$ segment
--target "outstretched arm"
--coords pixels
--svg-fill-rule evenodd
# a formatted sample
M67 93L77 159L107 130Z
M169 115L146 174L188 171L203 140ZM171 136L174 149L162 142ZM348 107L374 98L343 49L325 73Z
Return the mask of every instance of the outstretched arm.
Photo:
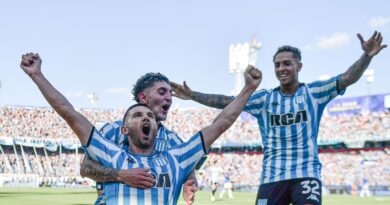
M202 131L204 138L205 148L208 149L210 148L212 143L224 132L233 124L242 111L246 103L249 98L259 85L262 79L262 73L257 69L253 66L249 65L246 69L244 74L245 82L245 86L233 101L225 107L222 111L216 118L211 125L203 129Z
M78 137L82 144L87 144L87 142L93 126L84 116L77 112L67 99L57 90L54 87L44 76L41 71L41 65L42 61L38 54L28 53L24 55L23 54L20 66L24 71L34 82L38 87L41 92L47 101L52 107L68 124Z
M194 91L192 91L186 83L184 80L183 85L178 84L171 81L170 84L174 92L173 94L174 96L184 100L192 100L207 106L216 108L221 109L222 109L227 106L231 101L232 103L232 98L229 96L214 94L206 94Z
M346 88L359 80L370 63L373 57L379 53L382 49L387 47L387 45L382 45L382 40L383 40L382 36L380 32L375 31L371 38L366 41L365 42L361 34L357 34L358 37L361 43L362 48L364 52L362 56L344 73L342 75L340 80L338 84L338 90L342 90Z
M119 182L124 183L130 186L140 188L152 188L154 180L152 176L147 172L149 172L149 168L144 169L140 168L135 168L123 170L119 170L112 168L106 167L92 160L85 156L82 164L80 170L80 175L83 177L87 177L99 182Z

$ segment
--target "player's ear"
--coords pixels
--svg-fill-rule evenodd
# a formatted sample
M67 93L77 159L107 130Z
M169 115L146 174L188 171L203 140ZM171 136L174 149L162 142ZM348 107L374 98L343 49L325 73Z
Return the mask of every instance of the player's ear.
M121 129L121 133L124 135L128 135L129 131L130 130L126 127L122 126Z
M147 102L147 98L144 92L142 92L138 94L139 103L144 104L148 103Z
M299 62L298 64L297 71L298 72L300 72L303 65L303 64Z

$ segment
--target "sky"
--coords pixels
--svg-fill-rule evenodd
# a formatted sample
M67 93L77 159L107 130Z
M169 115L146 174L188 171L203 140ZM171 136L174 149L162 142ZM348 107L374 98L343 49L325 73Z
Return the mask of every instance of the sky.
M63 1L41 0L34 1L20 0L0 2L0 63L0 105L49 106L33 82L19 67L21 55L27 52L38 52L43 60L42 71L52 84L76 107L124 108L134 103L130 93L132 86L140 76L148 72L160 72L179 84L185 80L192 89L200 92L230 95L234 85L234 76L229 73L229 45L248 42L255 36L261 43L256 65L263 73L263 78L260 88L270 89L278 86L273 67L272 56L280 45L292 45L301 49L303 67L298 78L302 83L318 80L321 75L338 75L347 70L363 53L356 34L361 33L366 40L376 30L380 31L384 38L383 43L390 44L390 1L384 0L358 1L347 0L343 1L336 0L316 1L305 0L291 1L254 1L243 0L237 1L219 0L175 1L171 0L157 1L133 1L71 0ZM373 59L369 67L374 70L374 82L367 84L365 77L347 89L343 97L361 96L368 93L377 94L390 92L390 48L386 48ZM174 99L174 107L195 107L200 105L193 102ZM97 104L93 105L87 96L94 92L98 98Z

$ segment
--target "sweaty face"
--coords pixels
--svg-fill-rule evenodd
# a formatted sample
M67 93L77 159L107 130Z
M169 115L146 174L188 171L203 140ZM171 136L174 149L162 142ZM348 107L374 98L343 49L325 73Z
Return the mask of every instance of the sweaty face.
M291 52L281 52L275 56L274 67L276 76L279 81L282 88L290 88L295 87L298 83L298 73L300 70L302 65L298 60L293 57L293 53Z
M124 134L128 135L133 144L139 148L144 149L148 149L153 147L155 138L157 134L157 123L153 112L148 108L143 106L139 106L130 110L128 116L124 125L125 130Z
M145 96L144 100L141 97L141 103L145 104L150 108L151 108L155 115L157 121L162 121L166 120L168 112L172 103L172 90L171 86L167 83L163 81L159 81L161 82L156 82L152 87L145 89L143 93Z

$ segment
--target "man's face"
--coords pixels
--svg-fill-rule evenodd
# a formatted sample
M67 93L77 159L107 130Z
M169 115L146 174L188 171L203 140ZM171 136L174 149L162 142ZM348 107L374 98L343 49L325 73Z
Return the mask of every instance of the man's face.
M276 55L275 58L274 64L275 72L277 78L280 82L281 87L290 87L295 86L298 82L298 73L301 69L302 65L298 60L293 57L293 52L289 52L285 51L287 52L282 52Z
M126 119L126 122L124 122L124 127L122 128L122 132L129 137L132 143L138 147L142 149L146 149L151 148L154 144L155 138L157 134L157 124L154 113L148 108L144 106L138 106L130 110Z
M144 97L140 97L140 103L145 104L154 112L157 121L162 121L166 120L168 112L172 103L172 89L170 85L164 81L159 81L161 82L156 82L152 87L146 88L142 93L141 91L140 95L144 95Z

